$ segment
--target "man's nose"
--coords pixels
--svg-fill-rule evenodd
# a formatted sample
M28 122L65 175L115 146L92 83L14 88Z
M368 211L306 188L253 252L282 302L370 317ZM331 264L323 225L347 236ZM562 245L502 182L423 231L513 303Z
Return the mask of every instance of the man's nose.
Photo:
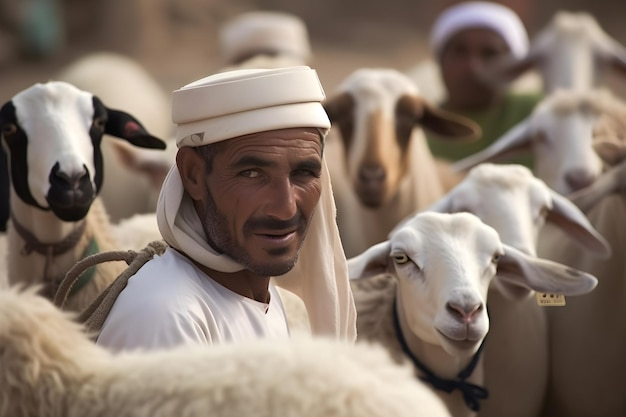
M271 186L267 196L266 215L282 220L288 220L294 217L297 212L297 208L295 188L291 181L287 179L283 180L275 181Z

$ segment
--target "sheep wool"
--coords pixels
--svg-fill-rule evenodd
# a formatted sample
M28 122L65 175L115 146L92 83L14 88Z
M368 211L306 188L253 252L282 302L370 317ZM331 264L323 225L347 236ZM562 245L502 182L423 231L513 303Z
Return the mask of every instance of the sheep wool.
M37 416L64 417L169 417L173 415L191 417L210 415L216 417L255 416L287 416L420 417L449 417L444 405L427 388L416 381L409 367L395 365L382 348L363 343L352 344L324 338L297 338L282 341L262 340L244 344L204 346L183 346L170 350L128 352L116 355L93 344L79 325L72 321L73 316L56 308L33 290L11 288L0 292L0 417L33 417Z

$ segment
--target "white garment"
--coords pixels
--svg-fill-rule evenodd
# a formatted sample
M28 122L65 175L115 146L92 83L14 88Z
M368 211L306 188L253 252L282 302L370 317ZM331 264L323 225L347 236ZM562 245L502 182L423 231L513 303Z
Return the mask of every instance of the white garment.
M194 343L205 344L246 341L261 338L278 338L289 337L285 312L276 288L270 283L270 304L261 303L238 294L210 279L187 258L172 248L168 248L162 256L155 257L130 278L127 287L120 293L101 330L97 344L114 351L142 348L146 349L169 348L177 345Z

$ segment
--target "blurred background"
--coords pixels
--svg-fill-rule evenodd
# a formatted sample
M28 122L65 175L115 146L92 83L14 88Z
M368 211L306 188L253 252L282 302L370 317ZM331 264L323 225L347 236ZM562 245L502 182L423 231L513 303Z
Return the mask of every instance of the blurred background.
M144 65L168 92L222 67L216 48L217 30L226 20L242 12L254 10L270 10L290 12L300 16L307 24L314 54L312 64L318 71L327 92L332 91L341 80L357 68L381 66L404 70L429 57L427 35L436 16L445 8L459 1L443 0L308 0L0 0L0 99L4 102L18 92L34 83L47 81L58 69L87 52L102 51L118 52L134 58ZM626 0L509 0L500 2L516 10L528 28L531 37L547 23L557 10L586 11L594 15L605 30L622 44L626 44ZM624 88L623 81L616 88Z

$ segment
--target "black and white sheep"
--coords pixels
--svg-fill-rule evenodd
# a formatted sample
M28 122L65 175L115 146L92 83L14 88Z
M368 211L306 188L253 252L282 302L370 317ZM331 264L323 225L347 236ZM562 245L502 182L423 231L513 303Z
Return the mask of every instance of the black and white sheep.
M112 108L123 109L142 122L143 126L155 136L164 139L167 144L166 151L135 147L124 141L105 139L100 146L107 179L102 186L99 194L112 222L116 223L137 214L152 213L156 210L156 205L162 182L174 162L177 149L174 138L174 125L171 121L170 97L157 79L137 61L127 56L111 52L90 52L69 63L54 74L54 80L67 82L84 91L88 91Z
M44 84L38 83L18 93L0 109L0 127L3 146L8 155L11 186L10 206L11 214L7 235L8 279L10 283L28 281L43 284L48 295L52 298L57 285L67 271L81 258L96 252L119 249L112 235L107 213L98 195L104 181L103 157L100 143L105 134L125 140L136 146L158 149L164 149L164 142L149 134L137 119L127 113L107 108L98 97L64 82L49 82ZM118 275L125 265L107 263L87 272L80 283L83 288L70 298L67 308L81 310Z

